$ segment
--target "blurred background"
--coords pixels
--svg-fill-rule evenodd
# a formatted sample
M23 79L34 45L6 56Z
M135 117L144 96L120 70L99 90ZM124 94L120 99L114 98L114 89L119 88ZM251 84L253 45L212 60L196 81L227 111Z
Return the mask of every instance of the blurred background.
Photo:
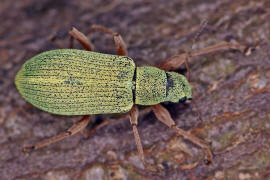
M0 0L0 7L0 179L47 179L51 180L88 179L242 179L270 179L270 46L269 42L270 32L270 2L266 0L209 0L205 1L199 0L128 0L76 0L38 0ZM151 173L145 170L139 159L132 130L128 119L112 123L100 129L90 138L79 134L34 152L27 157L21 152L23 145L29 145L57 134L65 130L82 117L75 116L62 116L52 115L37 109L23 99L15 88L14 77L24 62L33 56L46 50L69 47L68 31L74 26L90 38L95 46L95 51L112 54L116 53L111 37L99 33L89 34L91 25L96 24L105 26L121 34L127 45L129 54L138 66L147 65L156 66L170 56L189 51L201 24L205 19L209 22L194 45L194 49L200 49L224 41L237 42L248 47L257 47L249 54L244 54L238 51L221 51L193 58L190 63L194 101L201 115L200 119L194 106L190 103L180 104L164 103L178 126L211 143L211 148L214 154L213 162L207 166L203 161L204 151L200 148L176 135L173 131L157 121L152 112L141 114L138 127L145 152L146 161L161 169L156 173ZM99 115L94 117L90 127L98 124L107 118L117 118L117 115ZM186 74L186 70L184 66L176 71ZM75 48L83 49L76 41Z

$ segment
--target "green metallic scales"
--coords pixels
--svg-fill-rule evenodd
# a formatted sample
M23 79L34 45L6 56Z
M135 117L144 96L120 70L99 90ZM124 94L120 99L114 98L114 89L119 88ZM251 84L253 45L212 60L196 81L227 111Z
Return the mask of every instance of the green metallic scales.
M63 49L44 52L32 58L26 62L16 76L15 81L17 88L24 98L29 102L40 109L54 114L69 115L78 115L127 112L132 107L133 103L132 86L132 80L134 75L135 67L133 60L128 57L104 54L79 50Z
M188 82L186 78L182 75L175 72L166 72L167 78L167 95L165 101L175 102L175 103L179 101L179 99L185 98L187 99L191 99L192 97L192 92L191 87Z
M158 104L165 101L166 97L166 85L167 83L166 72L155 67L152 67L147 66L143 67L137 67L136 72L136 93L135 104L148 105Z
M67 115L80 115L95 114L118 113L127 112L132 108L133 104L146 105L151 105L158 104L165 101L178 102L179 100L191 98L191 88L186 78L178 73L172 72L166 72L155 67L136 67L133 61L130 57L104 54L88 51L69 49L59 49L45 52L33 57L25 63L17 74L15 79L15 83L19 91L26 100L38 108L54 114Z

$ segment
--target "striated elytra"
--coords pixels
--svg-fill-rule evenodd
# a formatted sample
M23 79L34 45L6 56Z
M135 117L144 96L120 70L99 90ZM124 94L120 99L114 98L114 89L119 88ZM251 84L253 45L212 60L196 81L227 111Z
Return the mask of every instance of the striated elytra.
M16 76L15 81L16 86L22 96L29 102L36 107L50 113L62 115L80 115L95 114L118 113L127 112L132 108L133 104L146 105L152 105L167 101L174 102L182 101L191 98L191 87L187 80L183 75L173 72L168 72L155 67L146 66L142 67L136 67L131 57L98 53L89 51L70 49L59 49L44 52L35 56L24 63L24 64Z

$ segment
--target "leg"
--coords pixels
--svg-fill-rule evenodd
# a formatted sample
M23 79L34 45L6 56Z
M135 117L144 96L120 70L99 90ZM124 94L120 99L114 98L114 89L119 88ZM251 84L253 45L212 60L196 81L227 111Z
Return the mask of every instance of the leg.
M114 39L115 45L117 50L117 54L120 55L127 56L127 49L125 43L122 38L119 34L111 30L101 26L95 25L94 24L91 28L91 31L95 31L102 32L106 34L112 35ZM73 46L73 39L77 39L79 42L86 50L93 51L94 47L93 45L84 34L79 31L75 28L73 27L71 31L69 31L70 37L70 48L74 47Z
M187 60L188 60L193 57L221 50L225 50L229 49L238 50L242 52L243 54L247 49L247 47L237 43L223 42L220 43L212 46L210 46L200 50L192 51L188 53L185 53L177 55L170 57L167 59L161 64L158 67L164 70L173 70L179 68L185 61L187 66Z
M134 134L137 147L138 152L141 160L143 163L145 167L146 165L145 158L144 156L143 149L139 135L137 128L138 120L138 115L139 113L136 105L134 105L131 110L130 109L129 116L130 122L132 126Z
M116 119L106 119L101 123L95 127L91 128L91 130L90 130L86 133L83 134L86 136L90 136L94 135L96 131L97 131L101 128L102 128L107 125L111 123L125 120L129 119L129 114L126 114ZM152 110L151 107L147 107L142 110L140 110L139 115L139 116L144 115L148 113Z
M84 129L87 125L89 123L90 117L88 114L87 116L85 116L79 121L70 128L64 132L51 138L47 139L36 144L32 146L27 146L23 148L23 152L28 153L34 150L35 150L39 149L43 147L59 141L65 138L73 135L84 130Z
M84 34L79 31L74 27L73 26L72 30L69 31L70 39L70 48L73 48L73 41L74 39L78 40L81 45L87 50L89 51L93 51L94 47L93 45Z
M91 31L96 31L111 35L112 36L113 36L115 44L116 50L117 50L117 54L123 56L127 56L128 52L127 51L126 45L121 36L121 35L113 31L102 26L94 25L91 26Z
M70 37L70 41L69 48L73 49L71 48L73 48L74 39L78 40L79 42L86 50L93 51L94 47L92 44L84 34L79 31L74 27L69 32ZM56 41L57 39L57 34L55 33L53 34L49 37L49 40L55 44L55 45L59 47L64 48L61 44Z
M138 121L139 112L136 105L134 105L131 110L130 109L129 116L130 122L132 126L134 135L135 136L135 140L137 147L137 151L138 149L139 156L145 167L146 168L151 171L156 171L156 168L155 168L149 164L146 163L145 160L143 149L139 135L137 127Z
M151 106L155 115L159 121L160 119L160 121L165 124L169 127L175 130L178 134L182 136L186 139L197 145L202 148L205 149L207 159L207 163L208 165L211 161L213 156L209 146L204 142L200 139L193 135L177 127L175 123L171 117L169 113L165 108L158 104L159 105L155 105Z

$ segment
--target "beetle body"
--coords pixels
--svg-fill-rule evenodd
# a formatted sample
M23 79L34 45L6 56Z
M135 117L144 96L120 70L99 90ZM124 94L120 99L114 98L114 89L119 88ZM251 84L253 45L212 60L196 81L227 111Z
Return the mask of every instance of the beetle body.
M62 49L58 50L47 51L37 55L25 62L25 63L17 74L15 79L15 83L19 91L26 100L38 108L53 114L66 115L80 115L95 114L118 113L126 112L130 110L133 104L148 105L158 104L165 101L177 102L180 100L191 98L191 88L186 78L178 73L172 72L167 72L157 68L148 66L142 67L136 67L132 59L126 56L120 56L73 49Z

